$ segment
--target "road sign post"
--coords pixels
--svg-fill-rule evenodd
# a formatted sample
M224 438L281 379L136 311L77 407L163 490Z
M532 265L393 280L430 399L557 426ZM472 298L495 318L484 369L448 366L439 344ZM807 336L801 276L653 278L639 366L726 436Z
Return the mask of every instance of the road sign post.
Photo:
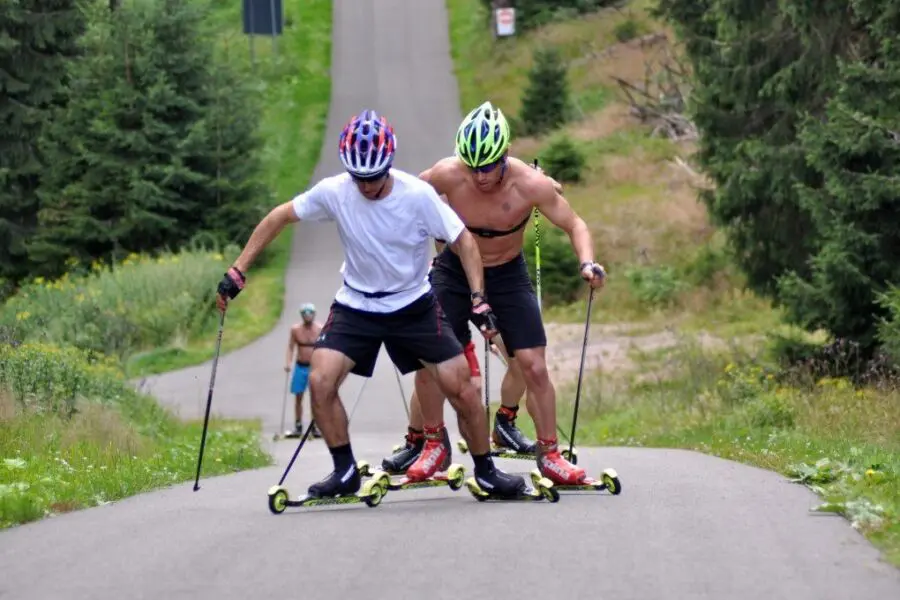
M498 37L509 37L515 35L515 8L497 8L495 11L495 20L496 26L495 35Z
M243 0L243 31L249 38L251 62L255 65L254 35L272 36L273 54L277 56L277 37L283 33L283 0Z

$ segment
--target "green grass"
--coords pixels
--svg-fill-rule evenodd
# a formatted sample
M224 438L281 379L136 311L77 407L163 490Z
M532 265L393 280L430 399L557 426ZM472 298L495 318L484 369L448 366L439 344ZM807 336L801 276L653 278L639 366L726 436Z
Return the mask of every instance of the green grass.
M181 422L149 397L138 393L129 385L116 360L72 348L29 343L15 348L8 345L0 346L0 529L61 513L114 501L142 492L191 480L194 476L203 422ZM260 449L259 422L211 421L201 474L205 477L269 465L273 460Z
M319 157L326 125L330 94L332 0L285 0L285 29L274 50L270 39L259 37L254 40L256 63L251 65L248 39L242 34L241 3L212 0L214 11L211 25L221 31L219 50L259 82L259 92L265 99L265 110L262 117L261 134L265 142L264 156L267 167L265 177L272 192L272 207L291 198L308 186ZM230 304L222 346L224 353L244 346L273 329L283 309L285 271L289 260L292 230L282 232L267 250L266 259L248 273L248 285L252 292L238 297ZM169 371L198 364L212 358L215 347L217 319L211 319L185 339L179 339L133 357L128 364L128 375L135 377Z
M900 386L897 381L879 378L877 385L854 387L845 379L815 378L809 370L781 371L765 357L746 351L700 350L696 345L684 344L672 351L644 357L639 363L641 380L610 376L602 380L596 376L588 383L577 435L583 445L618 445L691 449L772 470L810 487L823 497L819 509L840 513L883 551L888 560L900 567ZM568 402L559 414L570 414L571 406Z

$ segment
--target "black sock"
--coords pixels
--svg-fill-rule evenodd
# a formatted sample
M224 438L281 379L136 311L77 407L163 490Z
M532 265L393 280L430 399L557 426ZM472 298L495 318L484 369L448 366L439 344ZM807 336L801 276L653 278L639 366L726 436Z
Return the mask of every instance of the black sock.
M494 465L490 454L477 455L473 454L472 457L474 463L476 475L487 475L494 471Z
M346 471L354 465L354 459L350 443L344 444L346 445L330 448L334 464L335 471L342 472Z

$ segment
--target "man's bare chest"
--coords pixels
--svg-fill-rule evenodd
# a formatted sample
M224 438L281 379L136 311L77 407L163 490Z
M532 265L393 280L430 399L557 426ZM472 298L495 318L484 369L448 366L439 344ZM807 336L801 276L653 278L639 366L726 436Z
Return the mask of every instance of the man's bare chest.
M451 206L469 230L483 230L497 234L512 233L521 229L526 225L531 214L531 203L514 191L502 194L488 195L476 191L464 190L448 198Z

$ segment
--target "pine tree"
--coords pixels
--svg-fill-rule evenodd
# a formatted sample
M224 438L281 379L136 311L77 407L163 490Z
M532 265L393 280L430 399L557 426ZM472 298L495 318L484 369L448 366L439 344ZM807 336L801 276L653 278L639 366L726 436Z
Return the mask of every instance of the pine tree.
M783 294L794 319L812 328L823 327L837 336L858 342L866 354L871 354L878 342L876 337L877 323L885 311L875 300L892 283L900 283L900 229L896 218L900 210L900 48L896 40L900 29L900 1L880 2L869 0L856 0L850 3L852 11L848 58L840 61L839 84L823 118L811 117L805 120L800 139L811 166L825 175L821 186L803 186L800 198L812 217L819 238L811 260L812 269L809 275L791 274L782 281Z
M553 47L535 49L533 66L529 73L528 85L523 93L522 104L518 121L521 122L524 135L538 135L552 130L567 122L569 113L569 94L566 66L563 62L558 51Z
M77 55L77 41L84 29L84 17L73 0L0 0L0 277L17 282L29 274L30 267L25 244L34 232L39 205L36 191L47 163L38 148L40 134L54 107L64 102L65 70L67 62Z
M204 6L190 0L135 0L113 12L97 10L87 38L88 58L73 67L72 99L68 110L59 112L44 142L56 165L40 192L44 207L40 214L41 231L30 247L30 254L52 273L58 273L67 259L114 259L126 253L178 248L205 232L222 244L248 232L249 223L257 224L261 189L254 181L258 143L255 132L258 115L227 65L217 61L204 19ZM223 102L217 84L229 76L235 92ZM239 124L227 127L226 116Z
M738 262L752 290L778 299L778 278L791 270L805 277L809 272L808 257L815 247L815 231L810 213L800 200L796 185L820 186L822 174L808 165L797 137L805 114L822 114L824 101L836 83L836 61L846 28L844 2L829 0L819 3L784 3L774 0L660 0L659 11L674 22L685 44L694 75L690 112L701 134L697 158L717 187L702 196L715 223L726 228Z

